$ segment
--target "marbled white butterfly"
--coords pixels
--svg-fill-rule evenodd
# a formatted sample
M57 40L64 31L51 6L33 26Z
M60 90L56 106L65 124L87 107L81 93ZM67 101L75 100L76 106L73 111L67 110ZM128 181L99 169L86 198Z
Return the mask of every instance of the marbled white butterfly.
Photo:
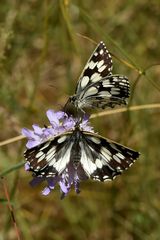
M111 56L106 48L105 44L102 42L100 42L92 54L80 76L76 89L75 94L70 97L64 108L66 112L70 112L68 110L71 104L79 110L84 111L85 108L101 108L103 109L107 107L112 107L123 104L127 104L126 100L129 96L130 90L129 82L126 76L120 75L112 75L112 60Z
M73 131L66 132L55 137L37 146L32 148L25 151L24 155L30 167L29 171L32 171L34 176L39 177L54 177L59 175L64 172L66 173L71 172L67 176L69 178L72 172L72 176L77 176L79 180L83 180L89 178L100 181L106 181L114 178L125 170L129 168L139 156L139 153L135 151L103 137L97 134L81 130L77 125Z

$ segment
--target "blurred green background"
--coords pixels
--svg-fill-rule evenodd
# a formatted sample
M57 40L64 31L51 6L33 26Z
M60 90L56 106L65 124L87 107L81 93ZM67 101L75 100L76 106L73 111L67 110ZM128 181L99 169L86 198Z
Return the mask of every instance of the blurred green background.
M87 1L51 0L36 0L20 1L1 0L0 7L0 141L5 140L21 134L21 127L31 128L32 123L48 124L45 114L46 110L50 108L57 110L61 108L67 99L68 95L73 94L79 75L95 46L89 38L97 42L103 40L106 44L108 49L119 59L124 60L133 66L132 68L113 57L114 67L113 72L127 75L130 81L132 94L130 100L130 105L138 105L160 102L160 67L155 64L160 64L160 1L138 0L133 1L111 0ZM62 202L60 198L59 187L46 197L41 195L42 185L32 189L28 183L31 179L31 174L24 171L23 166L5 175L5 180L7 184L16 220L22 239L37 240L69 240L73 239L80 240L99 240L103 239L114 240L160 240L160 156L159 152L160 144L160 109L150 109L150 110L132 111L125 113L120 113L92 119L92 124L99 133L120 143L124 144L141 152L141 158L127 171L110 183L102 183L90 181L81 183L81 194L77 196L73 190ZM23 152L25 148L25 139L17 142L3 146L0 150L0 169L1 173L23 161ZM1 179L0 190L0 240L10 240L17 239L8 208Z

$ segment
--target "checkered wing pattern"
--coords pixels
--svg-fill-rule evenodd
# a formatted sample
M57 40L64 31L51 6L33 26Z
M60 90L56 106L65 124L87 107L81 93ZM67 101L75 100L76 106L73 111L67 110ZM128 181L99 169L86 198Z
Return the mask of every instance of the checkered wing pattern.
M76 94L80 94L84 89L85 88L90 85L109 75L111 75L112 67L112 59L110 54L106 48L105 44L102 42L100 42L92 54L84 68L78 82L76 90Z
M95 180L102 181L106 181L114 178L125 170L129 168L139 156L139 153L133 150L93 133L82 131L77 127L73 132L69 132L58 136L33 148L27 150L24 154L31 171L38 177L52 177L57 176L63 173L68 167L72 165L72 167L77 174L81 173L81 179L91 178Z
M105 44L102 42L100 42L94 51L87 63L79 79L76 90L75 95L70 97L70 100L67 104L70 102L78 109L84 111L85 108L101 108L103 109L108 107L112 107L123 104L127 104L127 99L130 93L130 88L128 78L122 75L112 75L112 59L110 54L106 48Z

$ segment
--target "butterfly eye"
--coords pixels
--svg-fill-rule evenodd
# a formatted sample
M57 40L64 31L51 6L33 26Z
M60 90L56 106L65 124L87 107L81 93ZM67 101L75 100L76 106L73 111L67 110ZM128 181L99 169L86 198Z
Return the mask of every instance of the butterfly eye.
M76 101L76 95L74 95L70 97L70 100L72 103Z

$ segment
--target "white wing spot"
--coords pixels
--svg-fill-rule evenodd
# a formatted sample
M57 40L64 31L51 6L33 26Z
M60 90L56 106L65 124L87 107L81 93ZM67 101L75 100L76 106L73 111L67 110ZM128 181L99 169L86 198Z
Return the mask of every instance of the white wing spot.
M92 61L90 62L89 62L88 66L90 69L94 69L94 68L97 64L97 62Z
M132 161L129 165L129 167L133 165L133 163ZM135 160L134 161L135 163Z
M113 155L113 159L117 162L121 164L121 160L119 159L117 155Z
M56 146L55 146L51 147L51 148L47 153L47 154L54 153L56 148Z
M98 54L98 52L96 52L95 51L94 56L97 56Z
M121 83L118 83L122 86L126 86L126 83L119 82Z
M102 161L100 159L96 159L95 163L98 168L102 168L103 166Z
M89 138L95 143L98 144L100 144L100 142L101 142L99 138L95 137L92 136L92 137Z
M41 157L41 156L45 153L41 151L39 152L34 156L37 158Z
M47 154L46 159L49 163L50 160L52 160L53 156L54 158L55 152L50 152L50 154Z
M112 179L111 179L106 176L105 178L105 176L103 177L104 181L112 181Z
M117 168L116 168L118 172L123 172L123 171L119 165Z
M110 151L103 147L101 149L101 153L104 161L109 162L111 161L112 157L112 155Z
M123 159L125 159L125 156L120 153L115 154L120 158Z
M114 87L110 90L113 91L111 90L116 91L120 91L120 89L115 87Z
M67 137L65 136L63 136L58 139L58 143L61 143L65 141Z
M102 66L98 69L98 72L101 72L107 67L104 65Z
M84 76L81 80L81 87L83 88L87 85L89 81L89 77L88 76Z
M107 85L111 83L109 79L104 80L103 83L102 81L103 85Z
M128 81L125 79L120 80L125 83Z
M51 142L47 142L41 149L42 150L48 147L50 143Z
M85 92L84 97L85 97L96 94L98 91L96 87L91 87Z
M115 82L119 82L119 79L117 77L113 77L113 81Z
M115 85L112 85L110 80L106 80L102 82L104 88L105 87L113 87Z
M112 95L107 91L103 91L99 92L98 96L100 96L106 98L110 98Z
M47 165L52 166L55 164L56 160L54 157L49 163L49 164Z
M102 146L101 151L104 155L107 154L110 156L112 156L112 154L107 148L103 147Z
M102 60L98 62L97 66L98 70L104 63L104 60Z
M100 53L101 56L104 52L104 50L102 48L99 53Z
M103 87L109 87L107 88L112 87L114 86L111 84L110 85L108 84L105 85L104 83Z
M91 77L91 81L94 82L96 82L100 80L101 78L100 74L96 73L94 73Z
M119 95L119 91L116 91L112 90L111 93L113 95Z
M37 163L38 163L44 159L45 158L45 154L43 154L39 159L38 157Z

